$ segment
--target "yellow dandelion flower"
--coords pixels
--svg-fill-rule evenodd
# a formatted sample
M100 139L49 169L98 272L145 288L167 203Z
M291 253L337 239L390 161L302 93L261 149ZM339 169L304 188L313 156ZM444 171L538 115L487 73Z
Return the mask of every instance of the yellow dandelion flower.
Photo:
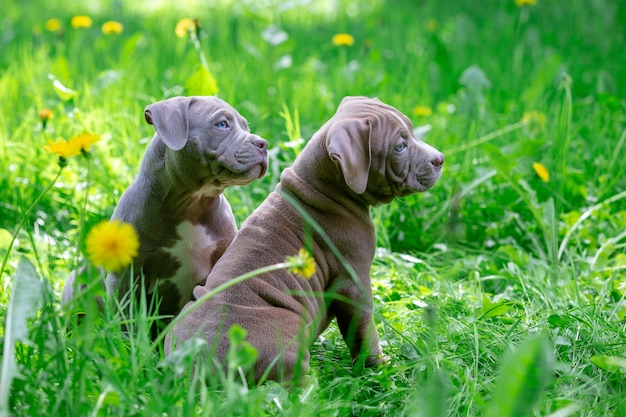
M546 117L545 114L535 110L529 112L525 112L522 118L522 121L528 123L537 123L541 125L541 127L545 126L546 121Z
M186 36L190 32L196 29L196 26L195 21L189 18L182 18L177 24L175 28L175 33L177 37L182 38Z
M81 15L77 15L77 16L72 17L70 23L73 28L88 28L92 26L92 19L88 16Z
M62 25L60 20L55 18L51 18L53 19L48 19L45 23L45 27L47 31L53 32L57 32L61 29Z
M90 231L86 239L86 249L88 257L93 265L102 267L109 271L118 272L131 264L134 258L138 255L139 243L138 237L134 229L130 224L117 220L102 222L94 226Z
M78 147L76 143L66 141L65 139L60 139L54 142L50 142L46 145L44 147L45 150L56 154L61 158L67 158L72 156L76 156L80 155L81 151L80 147Z
M84 133L71 138L69 142L75 146L82 152L86 152L90 151L92 145L100 139L100 135L88 133Z
M515 0L515 4L519 7L520 7L528 6L536 4L537 0Z
M430 107L424 106L417 106L413 108L412 112L414 116L425 117L427 117L432 115L432 110Z
M340 33L333 36L332 41L333 45L338 46L352 46L354 43L354 39L351 35L344 33Z
M119 34L123 32L123 27L122 23L115 21L107 21L102 25L101 30L104 35L112 35Z
M536 162L532 164L533 168L542 181L547 183L549 181L550 177L549 171L547 169L544 165L538 162Z
M522 122L526 124L529 133L536 134L541 132L545 128L547 120L546 115L538 111L534 110L529 112L525 112L522 118Z
M302 278L307 279L311 278L316 271L315 261L308 251L303 248L300 248L296 256L288 256L286 262L290 264L288 271Z

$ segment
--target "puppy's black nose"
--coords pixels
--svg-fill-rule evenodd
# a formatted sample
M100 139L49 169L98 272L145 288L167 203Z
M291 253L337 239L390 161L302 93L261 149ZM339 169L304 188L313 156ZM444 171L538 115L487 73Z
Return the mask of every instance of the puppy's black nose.
M439 153L430 161L432 165L436 167L440 167L443 165L444 161L444 155L441 153Z
M255 137L252 139L252 143L257 147L262 150L263 150L267 149L268 145L267 141L259 137Z

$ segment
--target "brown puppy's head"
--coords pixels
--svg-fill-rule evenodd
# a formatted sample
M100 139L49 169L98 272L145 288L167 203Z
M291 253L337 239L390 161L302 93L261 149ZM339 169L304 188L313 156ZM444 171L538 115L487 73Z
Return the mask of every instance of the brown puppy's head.
M247 122L235 109L223 100L209 96L193 96L189 97L177 97L157 102L146 107L145 114L146 121L154 126L158 135L166 147L175 152L170 152L173 166L167 168L175 170L180 179L196 186L203 186L205 182L219 188L231 185L243 185L263 176L267 169L267 142L259 136L250 133Z
M387 203L395 198L425 191L432 187L439 178L445 155L414 136L411 121L396 109L375 98L355 97L346 97L341 103L336 113L327 125L326 146L329 155L341 171L346 184L352 192L363 196L371 205Z

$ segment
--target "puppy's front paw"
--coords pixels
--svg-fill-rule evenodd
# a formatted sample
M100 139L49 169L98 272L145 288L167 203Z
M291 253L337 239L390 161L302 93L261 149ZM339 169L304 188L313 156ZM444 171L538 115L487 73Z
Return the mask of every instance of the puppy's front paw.
M360 371L366 368L372 368L382 366L387 366L391 364L391 357L381 354L375 355L361 355L353 359L352 363L355 370Z
M369 367L386 366L390 364L391 362L391 357L386 355L380 354L382 355L370 355L365 362L365 367Z

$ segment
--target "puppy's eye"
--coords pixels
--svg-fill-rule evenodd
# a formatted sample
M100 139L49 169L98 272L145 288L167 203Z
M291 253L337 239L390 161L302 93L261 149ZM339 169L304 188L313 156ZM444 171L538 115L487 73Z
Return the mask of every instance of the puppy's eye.
M222 121L216 122L214 126L221 129L225 129L229 128L229 123L225 120L220 120Z
M395 148L394 149L395 152L400 153L404 151L407 147L407 143L404 139L403 141L399 142Z

